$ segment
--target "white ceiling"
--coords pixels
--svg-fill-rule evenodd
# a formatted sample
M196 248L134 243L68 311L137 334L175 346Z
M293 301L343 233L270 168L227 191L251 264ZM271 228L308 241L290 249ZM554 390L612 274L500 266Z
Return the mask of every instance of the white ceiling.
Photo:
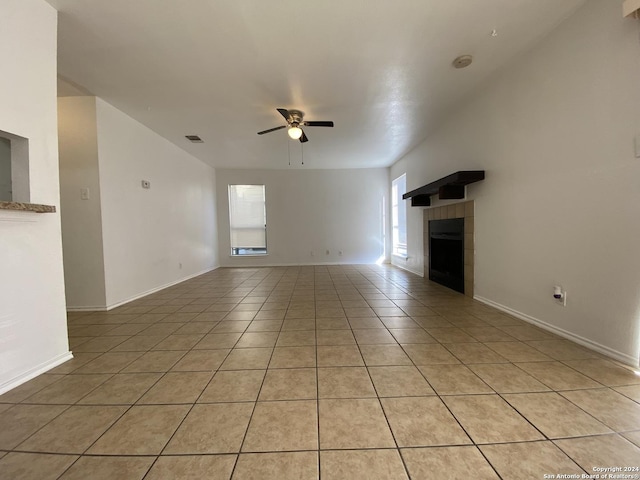
M288 168L289 147L293 166L300 164L301 143L289 140L285 129L259 137L255 132L285 124L276 107L303 110L306 120L334 120L335 128L306 127L309 142L304 145L305 168L360 168L389 166L421 142L443 114L511 58L533 45L586 0L245 0L48 0L59 12L59 74L72 83L61 86L61 95L95 94L210 165L225 168ZM475 62L465 70L455 70L450 62L460 54L473 54ZM201 136L205 144L192 144L183 137L189 133Z

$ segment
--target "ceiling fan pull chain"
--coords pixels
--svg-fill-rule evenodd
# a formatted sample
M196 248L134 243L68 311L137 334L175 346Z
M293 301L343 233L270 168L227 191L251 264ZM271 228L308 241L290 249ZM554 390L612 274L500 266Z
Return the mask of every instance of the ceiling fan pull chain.
M304 165L304 144L301 143L301 151L302 165Z
M290 147L290 143L291 142L287 141L288 150L288 154L289 166L291 166L291 162Z

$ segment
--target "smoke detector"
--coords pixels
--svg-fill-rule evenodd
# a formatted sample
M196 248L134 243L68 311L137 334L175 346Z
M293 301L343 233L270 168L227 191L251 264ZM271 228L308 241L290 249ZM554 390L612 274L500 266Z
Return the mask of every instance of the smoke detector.
M453 66L458 69L465 68L472 64L473 58L471 55L464 55L457 57L453 62Z

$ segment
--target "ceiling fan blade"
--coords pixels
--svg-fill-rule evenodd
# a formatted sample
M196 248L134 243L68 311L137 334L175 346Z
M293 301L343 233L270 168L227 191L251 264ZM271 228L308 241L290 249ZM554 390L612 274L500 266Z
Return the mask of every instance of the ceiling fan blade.
M290 117L290 115L288 110L280 108L277 108L277 110L289 123Z
M286 128L286 124L285 126L280 126L266 130L256 133L259 135L262 135L268 133L285 128Z
M335 122L331 121L305 121L302 123L306 126L323 127L333 127Z
M309 141L304 132L303 130L302 135L299 140L301 144Z

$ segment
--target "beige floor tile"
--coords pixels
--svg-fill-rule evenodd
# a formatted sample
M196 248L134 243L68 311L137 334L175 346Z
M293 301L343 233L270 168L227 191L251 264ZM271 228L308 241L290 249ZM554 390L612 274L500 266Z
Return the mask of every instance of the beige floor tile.
M79 401L78 404L109 405L123 404L122 405L135 403L139 398L161 378L161 373L133 373L131 374L117 374Z
M404 316L399 317L382 317L381 320L385 327L391 331L393 329L401 329L422 330L421 328L412 318Z
M398 366L405 365L410 365L414 364L399 345L361 345L360 350L365 363L368 366L389 366L394 365Z
M409 329L403 328L405 329L389 329L389 331L393 336L398 343L405 344L414 344L437 343L437 341L424 330L420 328L413 328Z
M242 452L294 451L299 450L312 450L318 448L318 429L317 406L316 401L303 400L305 401L286 401L260 402L256 405L242 448Z
M142 480L154 461L155 457L143 457L91 456L82 456L59 480L111 480L115 479Z
M28 384L37 379L44 379L52 377L56 375L61 375L71 373L73 372L90 361L98 357L101 353L84 353L73 351L73 358L70 360L48 371L46 375L41 375L26 383ZM27 385L23 384L10 392L13 393L20 388ZM0 402L4 401L5 395L0 396Z
M640 385L640 376L633 373L632 371L617 365L609 360L599 359L587 359L585 360L573 360L564 362L569 366L600 383L607 386L615 386Z
M520 393L550 391L550 389L530 375L512 364L478 364L476 365L469 365L469 368L498 393Z
M245 332L240 339L234 348L250 348L271 347L275 346L276 341L278 338L278 332Z
M598 354L567 340L535 340L525 342L530 346L556 360L564 361L567 360L574 360L599 358Z
M74 351L79 352L106 352L112 349L130 338L129 336L105 336L103 337L97 337L93 339L83 343L75 348Z
M258 312L254 318L254 320L283 320L286 314L286 310L265 310L263 309Z
M446 328L426 328L427 332L438 341L442 343L473 343L477 342L477 340L463 331L462 329L455 327L448 327Z
M350 326L346 318L328 318L316 317L316 330L350 330Z
M239 451L254 407L254 403L222 403L218 404L201 404L195 405L167 446L163 454L198 454L221 453L235 453Z
M429 480L440 477L455 480L475 479L480 480L498 480L499 478L476 447L470 446L455 446L449 447L402 449L401 454L406 464L412 480Z
M100 455L156 455L160 453L191 408L189 405L164 405L160 406L135 406L129 409L86 453Z
M68 407L60 405L15 405L0 413L0 424L2 427L0 430L0 449L11 450L19 444L63 412Z
M553 475L561 474L570 475L578 475L579 479L583 473L582 469L577 465L551 442L547 441L531 442L494 445L486 445L478 447L504 480L514 480L544 478L544 474Z
M239 311L235 310L228 313L223 319L223 321L249 321L254 319L258 311L259 310Z
M145 480L205 479L210 480L229 480L236 460L236 455L198 455L194 456L182 455L180 456L163 456L158 459L149 473L145 478Z
M545 435L549 438L555 438L572 437L612 433L610 429L556 393L550 392L548 393L514 394L504 395L503 398Z
M184 323L156 323L151 325L146 329L138 334L138 336L160 336L166 338L167 336L172 334L186 324Z
M523 325L519 326L501 326L499 329L510 335L519 341L555 340L559 339L556 336L539 328L528 325Z
M352 308L344 308L345 314L351 323L351 319L368 318L377 318L375 312L369 307L354 307Z
M610 389L598 389L596 390L588 390L565 392L560 392L560 394L593 416L600 421L618 432L636 430L640 430L640 405L632 400Z
M594 467L623 466L631 466L640 467L640 448L619 435L602 435L582 438L559 440L553 441L556 445L586 471L590 473L594 472Z
M40 390L36 393L25 400L26 403L55 404L73 404L97 387L109 379L112 376L108 374L91 374L89 375L69 375L50 385Z
M246 453L240 454L234 473L233 480L316 480L319 474L318 463L318 456L317 452L280 452L278 453Z
M483 327L462 327L463 331L471 336L480 342L486 342L515 341L515 338L514 338L498 328L489 326Z
M361 318L360 317L356 318L349 317L348 321L350 325L351 329L357 330L370 329L384 329L385 327L383 323L374 315L373 317L369 317Z
M320 398L357 398L376 397L376 393L366 368L362 367L336 367L330 368L327 367L318 369L318 390Z
M218 371L206 388L198 400L199 403L235 402L256 401L265 375L265 370L235 370L233 371Z
M72 406L18 446L16 449L26 451L52 453L81 454L126 411L126 407L120 406Z
M352 449L375 448L395 448L395 443L378 399L341 399L339 400L319 400L320 428L320 449Z
M200 334L206 334L210 332L219 322L198 322L194 321L184 325L174 332L177 335Z
M551 361L553 359L523 342L486 342L485 345L503 357L512 362L526 362Z
M197 371L212 372L218 369L230 351L229 349L221 349L219 350L191 350L170 370L174 372L185 371Z
M315 322L314 315L315 315L314 310L311 310L309 317L301 318L295 316L294 317L295 313L288 313L283 323L282 327L282 331L316 330Z
M43 374L30 380L0 396L0 403L6 402L7 403L19 403L50 385L64 378L62 375ZM86 354L96 356L101 354ZM74 359L66 363L69 363L75 360L75 357Z
M304 346L311 346L316 344L316 335L315 330L290 330L288 331L281 331L278 337L276 345L279 347Z
M142 355L142 352L119 352L115 353L105 353L76 370L73 374L86 374L109 373L117 373L137 359Z
M188 352L182 351L154 351L144 353L143 355L123 369L121 373L152 373L156 372L163 373L168 371Z
M283 321L281 320L254 320L246 330L245 333L275 332L279 332L281 329Z
M613 390L614 390L639 403L640 403L640 385L631 385L633 386L614 387Z
M419 368L431 385L439 395L489 394L495 392L465 365L424 365Z
M402 347L407 354L416 365L454 364L458 364L461 362L440 344L403 344Z
M11 452L0 459L0 479L5 480L29 480L33 479L42 480L55 480L79 457L70 455L39 454Z
M143 331L142 333L132 337L130 339L123 342L111 350L113 352L145 352L150 350L164 339L167 335L146 335Z
M339 366L364 366L364 362L357 346L317 346L317 353L318 367Z
M308 347L277 347L274 349L272 357L269 364L269 368L293 368L316 367L316 348L312 346Z
M302 369L272 369L268 370L261 389L259 399L260 401L279 400L292 400L313 399L317 398L317 389L316 370L311 368L304 368Z
M321 451L320 456L322 478L326 480L395 480L408 479L403 463L397 450L361 450L339 451Z
M455 326L442 317L438 316L428 316L424 317L418 316L412 316L411 318L419 325L423 328L450 328Z
M484 345L480 343L455 343L451 344L444 344L445 347L464 364L476 364L499 363L509 363L506 359Z
M543 439L542 435L511 407L497 395L475 395L473 396L453 396L443 397L443 400L472 439L477 444L484 443L513 442L537 440Z
M202 334L172 334L153 347L153 350L188 350L194 347L206 335Z
M547 386L554 390L565 390L588 389L603 387L602 385L559 362L533 362L531 363L518 363L517 366L531 375Z
M379 367L368 367L369 372L377 393L378 397L424 396L436 394L433 390L414 366L381 366Z
M273 348L246 348L242 349L233 349L220 367L220 370L236 370L259 369L266 369L269 364L273 350Z
M356 342L351 330L342 329L338 330L333 330L325 329L323 330L318 330L316 333L317 345L324 345L335 346L342 345L355 345Z
M640 447L640 431L635 431L633 432L628 432L621 434L622 436L639 447Z
M471 443L469 438L439 398L432 396L430 397L420 397L386 398L381 400L383 408L397 443L399 447L419 446L462 445Z
M213 349L224 349L233 348L236 343L242 335L239 331L234 333L210 333L205 335L199 343L194 346L194 349L204 349L208 350Z
M137 402L140 404L166 404L189 403L194 403L201 393L202 393L212 376L210 372L180 372L178 373L167 373Z
M354 329L353 331L356 341L359 345L368 345L391 344L397 345L395 338L391 335L387 329L383 328L381 329Z

